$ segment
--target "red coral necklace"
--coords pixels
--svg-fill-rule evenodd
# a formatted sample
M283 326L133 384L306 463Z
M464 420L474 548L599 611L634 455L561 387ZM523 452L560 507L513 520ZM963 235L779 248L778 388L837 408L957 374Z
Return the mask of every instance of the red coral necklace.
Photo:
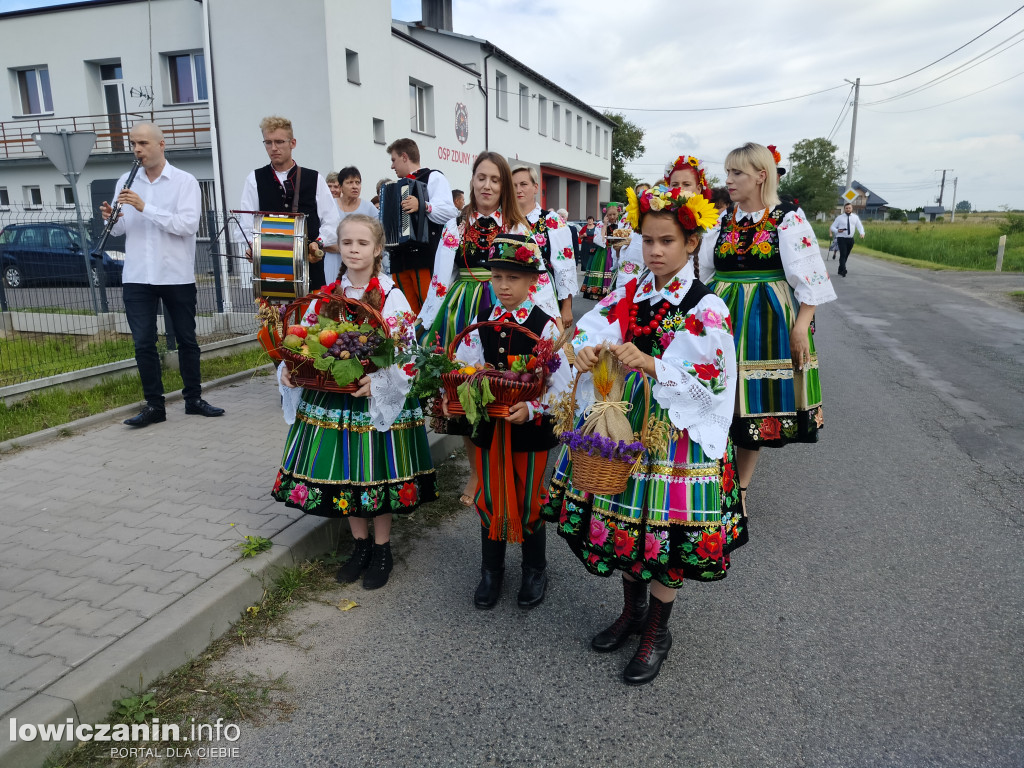
M635 304L631 307L629 315L629 324L630 338L634 338L641 335L645 336L650 335L657 329L669 310L671 304L666 300L662 300L656 308L652 303L653 318L649 323L637 324L638 306Z

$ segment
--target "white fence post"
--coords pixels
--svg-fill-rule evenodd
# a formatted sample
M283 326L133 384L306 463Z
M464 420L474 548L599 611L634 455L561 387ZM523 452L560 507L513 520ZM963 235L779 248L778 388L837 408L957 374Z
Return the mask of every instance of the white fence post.
M1002 267L1006 242L1006 235L1000 236L997 252L995 271L1000 272L1002 271Z

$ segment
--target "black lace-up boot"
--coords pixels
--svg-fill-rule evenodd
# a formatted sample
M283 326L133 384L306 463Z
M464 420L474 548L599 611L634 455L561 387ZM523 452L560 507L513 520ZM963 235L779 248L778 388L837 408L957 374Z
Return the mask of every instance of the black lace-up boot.
M622 612L613 624L595 636L591 644L594 651L601 652L612 652L623 646L630 636L641 633L648 618L648 588L646 582L632 581L623 578L624 606Z
M488 528L481 526L482 538L482 557L481 580L474 594L474 604L477 609L486 610L493 608L497 603L501 594L503 582L506 545L504 541L490 540Z
M672 645L672 636L667 626L674 602L664 603L651 595L648 619L643 631L638 649L623 671L624 681L630 685L643 685L651 682L658 676L661 667Z
M354 542L353 550L349 560L344 565L340 567L336 575L336 581L343 584L353 582L357 580L370 563L372 545L369 538L357 539Z
M372 590L383 587L388 581L390 573L393 568L393 561L390 542L380 545L374 544L371 551L370 563L365 572L362 585L365 590Z

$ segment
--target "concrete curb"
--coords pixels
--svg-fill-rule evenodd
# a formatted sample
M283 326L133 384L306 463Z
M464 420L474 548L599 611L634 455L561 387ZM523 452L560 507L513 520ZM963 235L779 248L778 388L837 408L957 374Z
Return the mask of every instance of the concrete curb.
M115 408L101 413L90 415L66 424L49 428L0 443L0 456L8 452L39 445L64 436L69 432L74 432L101 425L133 415L145 405L144 400L139 402ZM213 389L247 379L262 370L273 371L273 364L268 364L236 373L203 383L203 390ZM176 402L183 399L182 390L165 394L165 402Z

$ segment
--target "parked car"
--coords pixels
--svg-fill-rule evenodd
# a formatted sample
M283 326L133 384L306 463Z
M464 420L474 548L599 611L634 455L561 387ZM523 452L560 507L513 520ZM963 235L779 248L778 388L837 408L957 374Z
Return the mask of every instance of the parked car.
M9 224L0 231L0 272L7 287L20 288L32 283L86 283L86 271L78 228L75 224L57 223ZM120 285L122 278L124 254L116 251L106 251L101 255L91 253L89 276L94 284L99 285L99 270L102 263L106 285Z

